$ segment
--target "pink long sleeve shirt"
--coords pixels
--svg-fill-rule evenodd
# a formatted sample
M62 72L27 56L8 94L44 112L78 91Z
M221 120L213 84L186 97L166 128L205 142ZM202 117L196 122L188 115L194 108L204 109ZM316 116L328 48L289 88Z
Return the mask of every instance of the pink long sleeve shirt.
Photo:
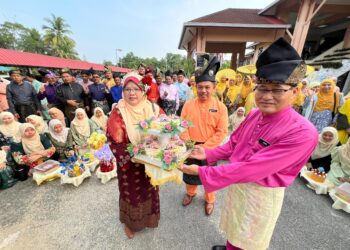
M208 165L212 165L219 160L229 160L228 164L222 165L215 167L205 166L199 168L199 175L206 192L212 192L230 185L238 183L249 183L253 182L262 186L271 187L286 187L292 184L301 169L307 161L312 153L318 142L318 134L316 128L308 121L296 112L290 106L274 114L265 116L257 109L252 111L238 128L234 132L227 143L214 149L205 149Z

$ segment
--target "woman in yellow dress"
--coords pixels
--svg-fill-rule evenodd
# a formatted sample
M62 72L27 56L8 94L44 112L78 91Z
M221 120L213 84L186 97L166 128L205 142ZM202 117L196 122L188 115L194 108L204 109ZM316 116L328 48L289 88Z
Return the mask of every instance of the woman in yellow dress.
M223 101L223 95L227 87L227 80L228 80L226 76L224 74L220 79L216 85L215 89L216 91L217 97L218 95L219 100Z
M337 119L337 126L339 141L342 143L340 144L345 144L348 140L350 132L350 99L347 99L344 104L343 104L339 110L338 116Z
M244 75L244 79L239 96L241 100L240 101L239 106L244 108L247 100L248 95L254 90L254 85L250 77L246 75L245 77Z
M228 86L225 92L224 93L224 103L228 109L228 111L229 115L233 113L237 108L237 97L241 90L241 87L237 85L237 83L234 77L230 77L229 80Z
M299 82L297 86L297 92L292 101L292 105L294 110L301 114L302 112L302 107L304 103L305 97L302 90L303 89L303 85L302 82Z

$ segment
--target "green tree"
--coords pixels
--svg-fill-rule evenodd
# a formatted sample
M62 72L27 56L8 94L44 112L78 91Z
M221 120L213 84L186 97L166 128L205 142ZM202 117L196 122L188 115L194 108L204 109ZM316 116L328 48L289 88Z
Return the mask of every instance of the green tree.
M24 51L42 54L50 54L50 50L45 44L41 35L37 29L33 28L31 29L27 29L21 34L21 38L19 39L18 44L19 49Z
M104 60L103 63L104 65L111 66L113 65L112 61L108 60Z
M136 56L131 52L128 52L124 57L120 59L121 65L122 63L123 67L132 69L136 69L141 62L142 64L143 60L142 59Z
M62 17L56 17L53 13L51 18L46 18L44 19L47 24L42 26L45 33L44 36L44 40L45 44L51 48L54 55L59 57L77 59L78 55L75 49L75 41L67 35L72 34L69 26Z
M22 24L9 22L4 22L4 23L0 25L0 47L2 48L18 50L20 49L19 46L18 42L23 34L27 30Z

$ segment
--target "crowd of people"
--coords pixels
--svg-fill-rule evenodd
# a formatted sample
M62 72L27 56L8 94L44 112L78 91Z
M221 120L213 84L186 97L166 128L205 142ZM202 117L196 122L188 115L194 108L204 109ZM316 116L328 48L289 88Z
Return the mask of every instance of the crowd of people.
M16 183L16 179L24 180L31 175L35 166L49 159L57 160L61 162L78 153L78 149L88 147L87 140L94 131L106 134L110 147L116 158L118 179L120 220L125 226L125 233L130 238L145 227L157 227L160 217L159 188L152 186L142 164L133 163L127 149L128 143L138 144L142 138L135 127L141 120L164 113L169 116L176 115L192 122L193 126L181 134L181 139L193 141L196 145L193 157L187 160L183 168L186 189L182 204L187 207L197 194L197 186L204 184L204 211L208 216L214 211L215 191L232 183L258 183L251 186L239 186L241 190L231 192L232 199L240 192L257 191L253 195L263 194L267 197L281 197L271 217L274 224L278 217L284 194L283 188L291 184L292 180L283 180L285 172L278 177L273 167L281 164L281 158L295 151L297 155L292 159L287 168L304 165L311 169L323 168L329 173L327 178L335 185L350 181L350 95L344 95L336 86L336 78L329 78L322 81L309 83L306 79L290 80L290 71L283 80L270 78L258 69L257 76L238 73L229 78L224 76L216 81L215 76L221 64L215 59L211 59L205 69L186 76L184 70L160 72L140 63L136 72L128 73L123 77L107 68L103 75L93 69L74 74L68 69L64 69L58 74L48 71L40 81L33 74L24 74L19 70L10 71L11 83L5 87L0 82L0 88L5 90L0 93L0 151L1 161L0 165L1 189L10 187ZM215 165L217 161L224 159L238 163L237 168L242 172L236 173L228 168L206 168L208 164ZM289 123L290 138L284 136L279 146L276 138L282 135L282 128ZM237 234L237 228L232 228L228 221L222 221L224 230ZM267 246L273 230L268 224L266 239L262 239ZM277 134L262 133L259 129L267 125ZM312 146L314 130L319 132L317 147ZM254 178L254 167L259 165L265 170ZM277 105L279 109L269 117L269 105ZM237 242L236 238L229 235L227 248L236 249L229 242ZM258 221L256 231L266 226L267 221ZM301 128L309 132L307 137L297 134ZM266 152L265 147L275 150L280 157ZM269 163L254 157L259 151ZM262 187L273 187L274 192L267 193ZM231 211L226 210L226 218L232 218ZM306 119L313 123L314 129L305 123ZM268 110L262 115L256 108ZM298 174L299 169L292 171L292 177ZM258 103L259 98L272 97ZM220 185L214 180L222 176ZM251 134L257 126L259 132ZM198 170L192 166L202 166ZM282 101L284 106L278 106Z

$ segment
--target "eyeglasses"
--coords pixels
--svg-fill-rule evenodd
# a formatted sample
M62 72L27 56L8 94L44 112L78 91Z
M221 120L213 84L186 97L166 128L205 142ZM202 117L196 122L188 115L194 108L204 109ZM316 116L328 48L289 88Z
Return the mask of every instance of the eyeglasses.
M272 92L270 93L274 96L280 96L287 92L288 92L288 91L293 89L293 87L291 87L288 89L269 89L257 87L256 86L255 90L258 94L263 95L268 94L266 93Z
M137 93L141 92L141 89L137 88L138 89L132 89L126 88L122 91L129 93L127 94L133 93L131 92Z

